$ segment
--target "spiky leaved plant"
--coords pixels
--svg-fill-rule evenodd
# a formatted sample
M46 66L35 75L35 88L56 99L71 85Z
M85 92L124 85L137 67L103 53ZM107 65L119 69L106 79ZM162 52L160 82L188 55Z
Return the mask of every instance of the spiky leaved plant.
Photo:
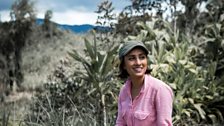
M75 70L74 72L74 76L81 79L83 81L87 91L86 94L82 94L82 95L86 95L85 97L87 98L85 102L92 102L93 108L94 109L95 109L97 120L99 125L101 125L105 126L114 122L116 116L117 96L119 87L118 89L120 83L117 80L115 76L116 74L115 64L114 63L117 52L119 46L117 45L116 45L108 50L99 50L98 44L100 44L100 41L97 41L95 37L94 38L92 44L89 40L85 39L85 46L84 55L80 55L76 50L69 52L69 55L75 59L77 61L81 63L83 68Z

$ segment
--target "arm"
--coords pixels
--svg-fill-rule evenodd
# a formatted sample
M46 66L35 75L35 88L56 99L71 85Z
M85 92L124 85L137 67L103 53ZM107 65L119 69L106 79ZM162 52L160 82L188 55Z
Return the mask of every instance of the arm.
M157 125L160 126L172 126L172 113L173 105L172 107L173 101L173 93L171 89L171 88L166 85L161 87L160 87L157 93L156 98L156 104L157 120Z
M125 121L123 120L122 113L121 102L120 98L121 99L120 97L122 96L119 96L118 103L118 113L116 122L116 126L126 126Z

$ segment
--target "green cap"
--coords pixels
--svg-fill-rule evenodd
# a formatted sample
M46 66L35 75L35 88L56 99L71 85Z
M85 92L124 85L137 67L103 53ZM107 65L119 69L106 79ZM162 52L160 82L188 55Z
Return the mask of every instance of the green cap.
M119 52L119 58L121 61L123 57L130 52L133 48L137 47L141 47L146 53L146 56L148 54L148 50L145 45L141 42L137 41L128 41L127 43L126 41L120 49Z

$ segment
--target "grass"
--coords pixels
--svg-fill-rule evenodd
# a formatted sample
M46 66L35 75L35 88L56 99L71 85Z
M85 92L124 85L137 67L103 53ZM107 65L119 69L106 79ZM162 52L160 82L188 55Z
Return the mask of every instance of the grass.
M23 120L25 115L27 111L30 100L24 97L22 97L18 100L17 98L17 100L15 99L9 102L8 100L6 103L1 103L0 108L0 125L5 126L22 126L23 124Z
M68 62L68 57L67 52L73 49L77 49L75 50L81 51L84 45L84 37L88 35L84 34L75 34L71 32L64 31L60 34L62 35L54 36L51 38L47 38L40 32L34 31L32 35L28 39L29 43L24 49L22 53L22 63L21 68L24 76L24 80L21 85L22 85L23 90L11 93L6 97L6 101L4 103L0 103L0 126L24 126L24 117L28 111L29 104L33 101L31 97L35 94L38 89L42 89L45 82L47 82L48 78L53 72L60 62Z
M59 37L54 37L50 39L46 39L38 40L38 38L33 41L37 41L34 43L38 43L38 44L30 46L24 49L22 61L22 68L24 76L24 80L22 84L25 87L29 89L34 89L37 87L41 87L44 82L48 79L48 77L54 70L57 67L58 63L67 60L67 52L73 48L78 49L76 50L81 50L83 46L83 39L84 35L82 34L74 34L70 32L65 33Z

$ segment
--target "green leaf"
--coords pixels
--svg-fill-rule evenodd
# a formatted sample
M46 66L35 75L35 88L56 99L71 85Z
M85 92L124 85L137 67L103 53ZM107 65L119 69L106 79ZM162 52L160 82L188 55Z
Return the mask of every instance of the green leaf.
M201 118L204 119L205 119L205 115L206 115L205 111L201 108L202 104L198 103L199 104L194 104L194 106L199 113Z
M189 117L191 117L191 114L188 110L184 109L183 108L183 113L184 113Z
M208 116L212 121L213 124L217 123L217 117L213 114L209 114Z
M194 105L194 99L190 98L188 98L189 102Z
M103 73L104 68L109 65L105 63L108 61L108 55L106 53L103 58L103 61L99 64L101 65L99 69L99 73Z
M195 74L199 74L198 73L195 69L189 69L189 71Z
M82 63L88 66L89 66L91 65L87 62L89 61L87 61L78 54L76 50L72 50L72 52L68 52L69 55L77 61Z
M94 49L90 43L87 39L85 39L85 43L86 49L88 54L92 60L97 60L96 57L96 51L98 50L94 50Z

